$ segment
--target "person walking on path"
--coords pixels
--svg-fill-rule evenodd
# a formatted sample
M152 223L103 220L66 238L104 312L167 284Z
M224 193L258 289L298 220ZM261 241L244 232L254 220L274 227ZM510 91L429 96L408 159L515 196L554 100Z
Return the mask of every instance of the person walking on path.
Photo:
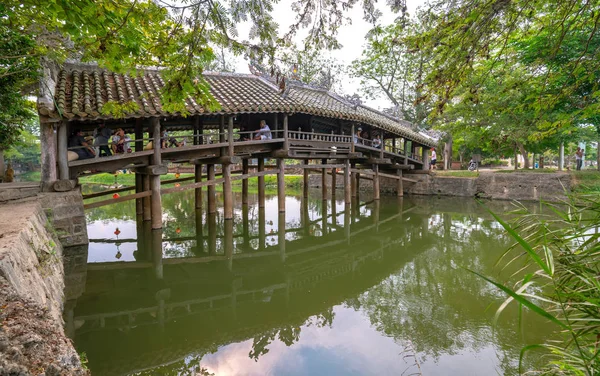
M579 171L581 170L582 163L583 151L580 147L577 147L576 154L575 152L576 166L576 170Z
M434 147L433 149L432 147L431 152L431 157L430 168L431 170L435 169L435 167L437 160L437 155Z

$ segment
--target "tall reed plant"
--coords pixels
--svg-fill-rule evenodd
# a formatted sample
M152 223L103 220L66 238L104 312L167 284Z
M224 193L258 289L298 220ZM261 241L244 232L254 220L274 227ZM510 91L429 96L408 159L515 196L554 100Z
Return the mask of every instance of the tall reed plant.
M500 283L476 272L472 271L507 294L509 298L497 309L496 318L510 304L518 304L520 309L528 309L545 318L561 332L559 340L548 340L544 343L524 347L521 351L519 368L522 373L521 366L524 354L534 348L546 349L547 353L543 368L532 373L547 375L598 375L600 371L600 269L600 194L584 196L574 196L561 204L542 203L540 213L531 213L521 206L513 219L507 222L494 213L490 212L516 242L499 260L500 267L517 267L517 271L512 275L518 282L512 285Z

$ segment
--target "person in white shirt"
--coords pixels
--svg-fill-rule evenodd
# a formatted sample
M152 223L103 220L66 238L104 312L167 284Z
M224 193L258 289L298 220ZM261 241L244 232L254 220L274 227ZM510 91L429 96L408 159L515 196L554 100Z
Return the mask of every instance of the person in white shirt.
M430 169L435 169L436 162L437 160L437 155L434 147L433 149L432 147L431 152L431 156Z
M261 120L260 123L260 128L256 134L254 138L256 140L271 140L272 138L272 134L268 125L267 125L265 120Z

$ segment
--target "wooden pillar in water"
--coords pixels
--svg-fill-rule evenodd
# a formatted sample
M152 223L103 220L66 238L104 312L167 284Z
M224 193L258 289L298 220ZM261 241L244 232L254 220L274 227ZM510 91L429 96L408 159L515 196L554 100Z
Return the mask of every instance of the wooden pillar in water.
M355 196L358 201L360 197L360 174L358 171L356 174L356 192Z
M247 203L242 206L242 222L243 240L244 250L249 250L250 236L249 212L248 204Z
M332 198L335 198L336 193L337 177L337 170L336 168L332 168L331 173L331 192Z
M244 178L242 181L242 205L247 207L248 205L248 186L249 188L248 178ZM249 160L247 159L243 159L242 162L242 174L246 176L249 172Z
M232 272L233 252L234 248L233 229L234 220L224 220L224 252L227 262L228 270Z
M326 168L322 168L322 200L327 200L327 183L326 185L327 179L327 170ZM323 165L327 164L327 160L326 159L322 159L322 163Z
M264 176L259 176L258 179L258 190L259 208L264 208L265 204L265 180ZM259 157L258 160L258 172L260 172L264 171L264 165L265 161L263 157Z
M152 210L151 201L151 197L149 196L145 196L147 197L143 197L142 201L143 211L143 220L146 221L151 221L152 217L151 210ZM142 174L142 182L143 192L147 192L151 190L150 185L150 176L146 174Z
M373 166L374 175L373 178L373 196L374 200L379 200L380 198L380 191L379 170L379 165L375 164Z
M351 178L351 173L350 169L351 169L349 160L348 159L345 161L344 176L344 197L345 203L346 205L350 205L351 201L351 183L350 176Z
M210 214L216 213L216 195L215 184L209 185L207 190L208 212ZM215 164L207 164L207 177L209 181L215 181Z
M68 145L68 137L67 130L68 126L67 122L63 121L63 122L58 124L57 137L57 154L59 177L60 180L69 180L69 173L67 149Z
M301 220L301 226L303 229L303 235L306 237L310 236L310 221L308 205L308 198L305 197L301 202L301 214L300 212Z
M208 229L208 234L209 238L208 241L208 245L209 255L215 255L216 253L217 232L216 213L210 213L207 215Z
M397 196L399 197L403 197L403 171L399 169L398 171L397 169L397 175L399 178L397 181Z
M309 172L308 168L303 168L303 197L307 198L308 197L309 187ZM304 160L303 163L306 167L309 164L310 160Z
M280 213L285 211L285 166L284 159L280 158L277 161L278 175L277 173L278 199L278 209Z
M380 202L379 200L375 200L373 204L373 218L376 229L376 233L377 232L379 231L379 227L380 209Z
M264 205L263 207L259 207L258 214L258 249L261 250L265 248L266 226L265 214L265 210Z
M160 175L150 175L150 185L152 193L151 199L152 211L152 229L162 229L162 207L160 189ZM151 119L154 140L159 142L153 142L153 147L154 153L152 159L152 164L156 166L162 164L161 155L160 128L159 119L155 117Z
M222 165L222 169L224 181L223 185L224 205L224 219L229 220L233 219L233 197L231 181L231 163L227 163ZM228 120L228 133L227 131L228 145L227 152L230 158L234 155L233 134L233 117L229 115Z
M201 209L202 207L202 189L200 186L199 188L195 188L195 208L197 209ZM194 169L195 181L197 183L202 181L202 165L198 163L194 165Z
M162 228L156 229L151 229L152 245L152 258L155 274L156 279L163 279L163 262L162 235Z
M135 173L135 191L136 193L140 193L144 191L143 184L143 175L139 173ZM137 198L136 201L136 215L138 216L142 216L144 208L143 207L143 202L144 198Z
M357 173L355 172L351 172L351 197L356 198L357 196ZM351 163L351 169L355 169L355 164L353 163Z
M203 222L202 221L203 217L203 213L201 209L196 209L195 212L195 225L196 247L199 253L204 251L203 226Z
M280 261L285 264L286 258L286 240L285 235L286 231L285 226L285 212L280 211L278 217L278 244L280 256Z

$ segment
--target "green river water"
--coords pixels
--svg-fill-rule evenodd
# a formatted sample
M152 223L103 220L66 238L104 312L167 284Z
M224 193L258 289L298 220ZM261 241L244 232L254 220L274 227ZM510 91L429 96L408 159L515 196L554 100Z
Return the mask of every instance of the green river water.
M163 241L152 245L153 234L135 219L135 203L131 201L87 211L90 242L85 287L79 297L69 303L72 308L66 320L78 352L85 353L92 375L412 375L493 375L518 374L519 350L525 345L544 341L552 327L527 311L519 327L516 307L510 306L495 325L492 317L505 295L464 268L472 269L504 282L507 274L494 264L511 243L501 226L477 202L463 198L382 198L381 203L363 201L346 212L341 193L336 201L323 203L318 192L308 200L292 195L287 196L285 217L278 215L276 196L267 196L264 212L258 208L256 195L251 195L248 209L242 211L240 195L235 196L235 220L226 226L221 211L212 217L194 210L193 191L163 196L163 231L153 236ZM513 208L510 202L488 203L495 212L504 213ZM525 358L526 370L536 366L536 353ZM280 223L285 219L285 238L279 234Z

